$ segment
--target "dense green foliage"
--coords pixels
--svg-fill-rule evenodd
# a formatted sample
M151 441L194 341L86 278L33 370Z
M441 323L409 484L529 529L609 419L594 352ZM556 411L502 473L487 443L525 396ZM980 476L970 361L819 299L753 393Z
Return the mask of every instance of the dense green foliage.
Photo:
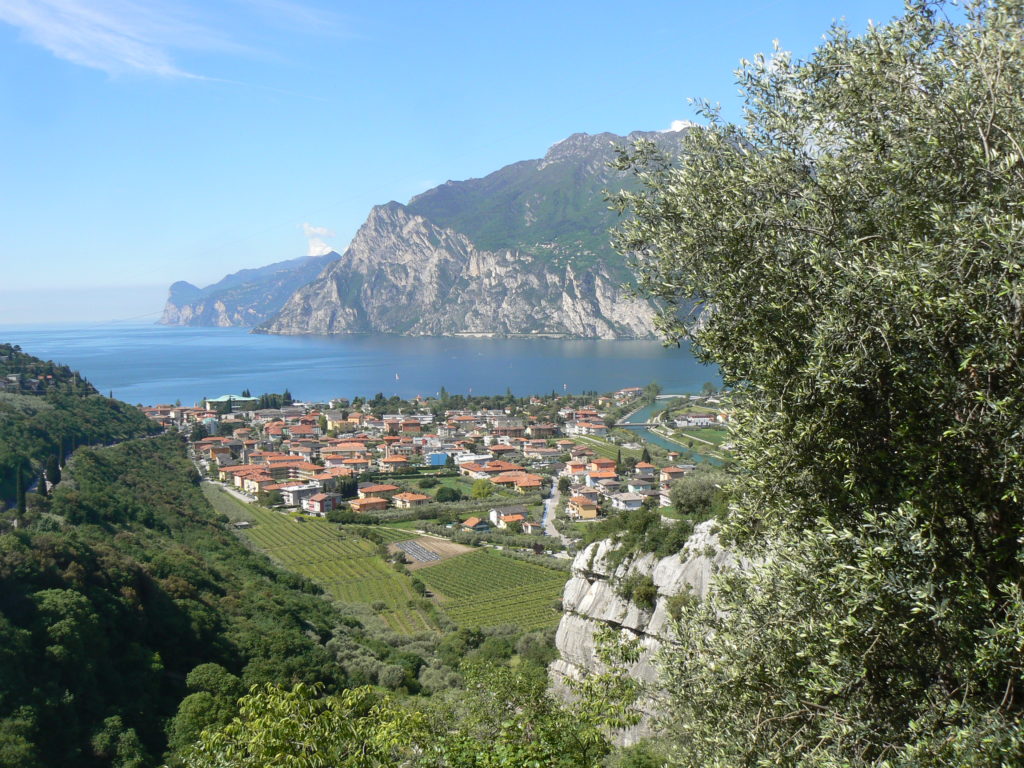
M67 367L32 357L13 345L0 343L0 380L10 385L9 389L0 390L0 502L16 500L19 473L25 486L37 479L43 469L55 458L62 464L65 457L78 445L104 444L131 437L155 433L160 429L134 407L102 396L85 380Z
M664 658L678 765L944 766L1021 764L1024 702L1024 517L1024 459L1020 450L1024 407L1024 345L1021 290L1024 187L1024 2L1010 0L970 5L963 24L950 23L939 4L913 2L905 17L856 37L837 27L807 62L781 54L746 65L739 76L747 106L744 126L725 125L708 109L709 126L690 133L680 162L667 161L647 146L623 157L621 166L638 168L645 191L620 198L636 217L620 230L619 245L635 255L641 287L671 303L696 297L703 312L696 324L668 314L661 325L671 339L689 333L703 359L719 363L726 383L737 387L736 482L722 534L757 565L723 577L707 602L683 607L679 644Z
M196 478L179 439L169 435L101 449L78 449L47 510L0 537L0 724L0 754L20 756L12 765L149 765L165 748L164 728L181 706L193 725L174 724L190 741L199 730L233 709L233 700L245 686L262 682L321 681L335 688L345 681L325 643L345 618L318 596L318 589L242 548L210 510L195 484ZM218 697L187 675L206 663L237 679L237 685L221 684Z
M298 686L290 690L272 686L255 687L240 703L240 716L224 727L207 731L186 758L186 768L243 768L329 766L356 768L382 768L389 765L416 768L596 768L611 749L605 726L631 722L620 703L632 693L605 676L580 689L581 701L573 708L560 703L548 692L544 667L527 663L515 669L487 664L464 665L465 688L450 696L441 697L415 710L368 688L350 690L334 696L322 696L314 687Z

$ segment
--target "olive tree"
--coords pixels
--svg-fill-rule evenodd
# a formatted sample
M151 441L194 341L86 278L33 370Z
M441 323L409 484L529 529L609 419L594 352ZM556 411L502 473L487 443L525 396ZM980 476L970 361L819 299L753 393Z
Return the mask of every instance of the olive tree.
M942 3L912 2L903 17L856 35L837 25L807 61L780 52L745 63L737 75L746 103L742 124L728 124L708 104L699 107L706 124L688 131L680 158L661 157L650 142L622 151L617 164L638 174L640 185L617 196L619 209L631 213L616 234L618 247L633 259L640 290L663 302L659 327L669 340L691 339L701 360L717 363L737 405L732 506L721 525L723 539L754 565L722 575L708 600L683 606L677 642L665 653L665 683L673 704L676 759L683 765L999 765L1021 758L1024 650L1024 514L1024 285L1024 2L997 0L969 4L954 23Z

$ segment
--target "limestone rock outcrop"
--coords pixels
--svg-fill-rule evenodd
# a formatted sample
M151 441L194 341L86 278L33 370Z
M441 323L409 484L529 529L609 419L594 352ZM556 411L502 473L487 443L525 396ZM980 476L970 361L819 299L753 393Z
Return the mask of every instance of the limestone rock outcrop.
M601 268L579 270L570 265L557 270L534 255L515 250L487 251L478 249L464 234L436 225L397 202L375 207L341 258L331 264L317 279L298 290L260 331L277 334L332 334L377 332L408 335L555 336L608 339L654 337L653 310L647 302L626 296L624 290Z
M720 569L735 567L735 557L720 547L713 520L699 524L681 552L661 559L649 554L626 556L619 564L610 556L619 546L610 540L595 542L576 555L572 568L572 574L563 591L563 615L556 634L556 646L561 656L548 667L553 688L566 697L572 696L566 681L606 671L598 657L595 635L609 626L638 641L641 647L639 659L626 670L629 675L653 688L659 676L656 654L671 635L670 598L685 592L700 600L708 593L714 574ZM653 608L644 608L621 596L618 585L632 576L650 577L658 592ZM650 732L651 718L658 708L656 693L651 693L640 705L645 717L641 723L620 736L623 743L630 743Z

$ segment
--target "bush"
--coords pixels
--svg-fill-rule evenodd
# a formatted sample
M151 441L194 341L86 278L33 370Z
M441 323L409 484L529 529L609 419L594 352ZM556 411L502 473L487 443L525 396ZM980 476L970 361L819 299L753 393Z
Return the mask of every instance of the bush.
M445 503L461 501L464 498L462 493L457 489L447 486L443 486L435 493L435 501L441 503Z
M621 581L617 587L617 593L623 598L649 611L654 609L658 594L657 589L651 577L634 572Z

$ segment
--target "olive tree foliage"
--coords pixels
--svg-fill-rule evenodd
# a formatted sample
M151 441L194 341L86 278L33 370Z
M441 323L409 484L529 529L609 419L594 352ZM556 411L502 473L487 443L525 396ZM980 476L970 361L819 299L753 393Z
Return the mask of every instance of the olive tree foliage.
M198 742L184 755L183 764L189 768L262 768L269 766L284 768L369 768L398 765L423 732L423 718L416 713L405 711L369 688L350 689L335 696L322 696L318 687L299 684L290 690L269 684L253 687L248 695L239 700L239 714L228 725L203 732Z
M688 133L681 158L664 158L644 142L620 153L618 165L638 173L641 185L616 197L619 208L633 214L616 233L618 247L633 258L640 290L665 302L659 328L670 341L689 337L701 359L717 363L738 404L732 506L721 526L724 540L757 566L722 575L708 600L684 606L678 640L663 657L679 765L1000 765L1021 761L1024 696L1024 513L1024 148L1024 2L995 1L968 5L954 23L941 3L909 3L905 16L856 36L837 25L807 61L796 61L783 52L744 63L738 75L746 106L742 125L727 124L707 104L699 108L707 124Z

